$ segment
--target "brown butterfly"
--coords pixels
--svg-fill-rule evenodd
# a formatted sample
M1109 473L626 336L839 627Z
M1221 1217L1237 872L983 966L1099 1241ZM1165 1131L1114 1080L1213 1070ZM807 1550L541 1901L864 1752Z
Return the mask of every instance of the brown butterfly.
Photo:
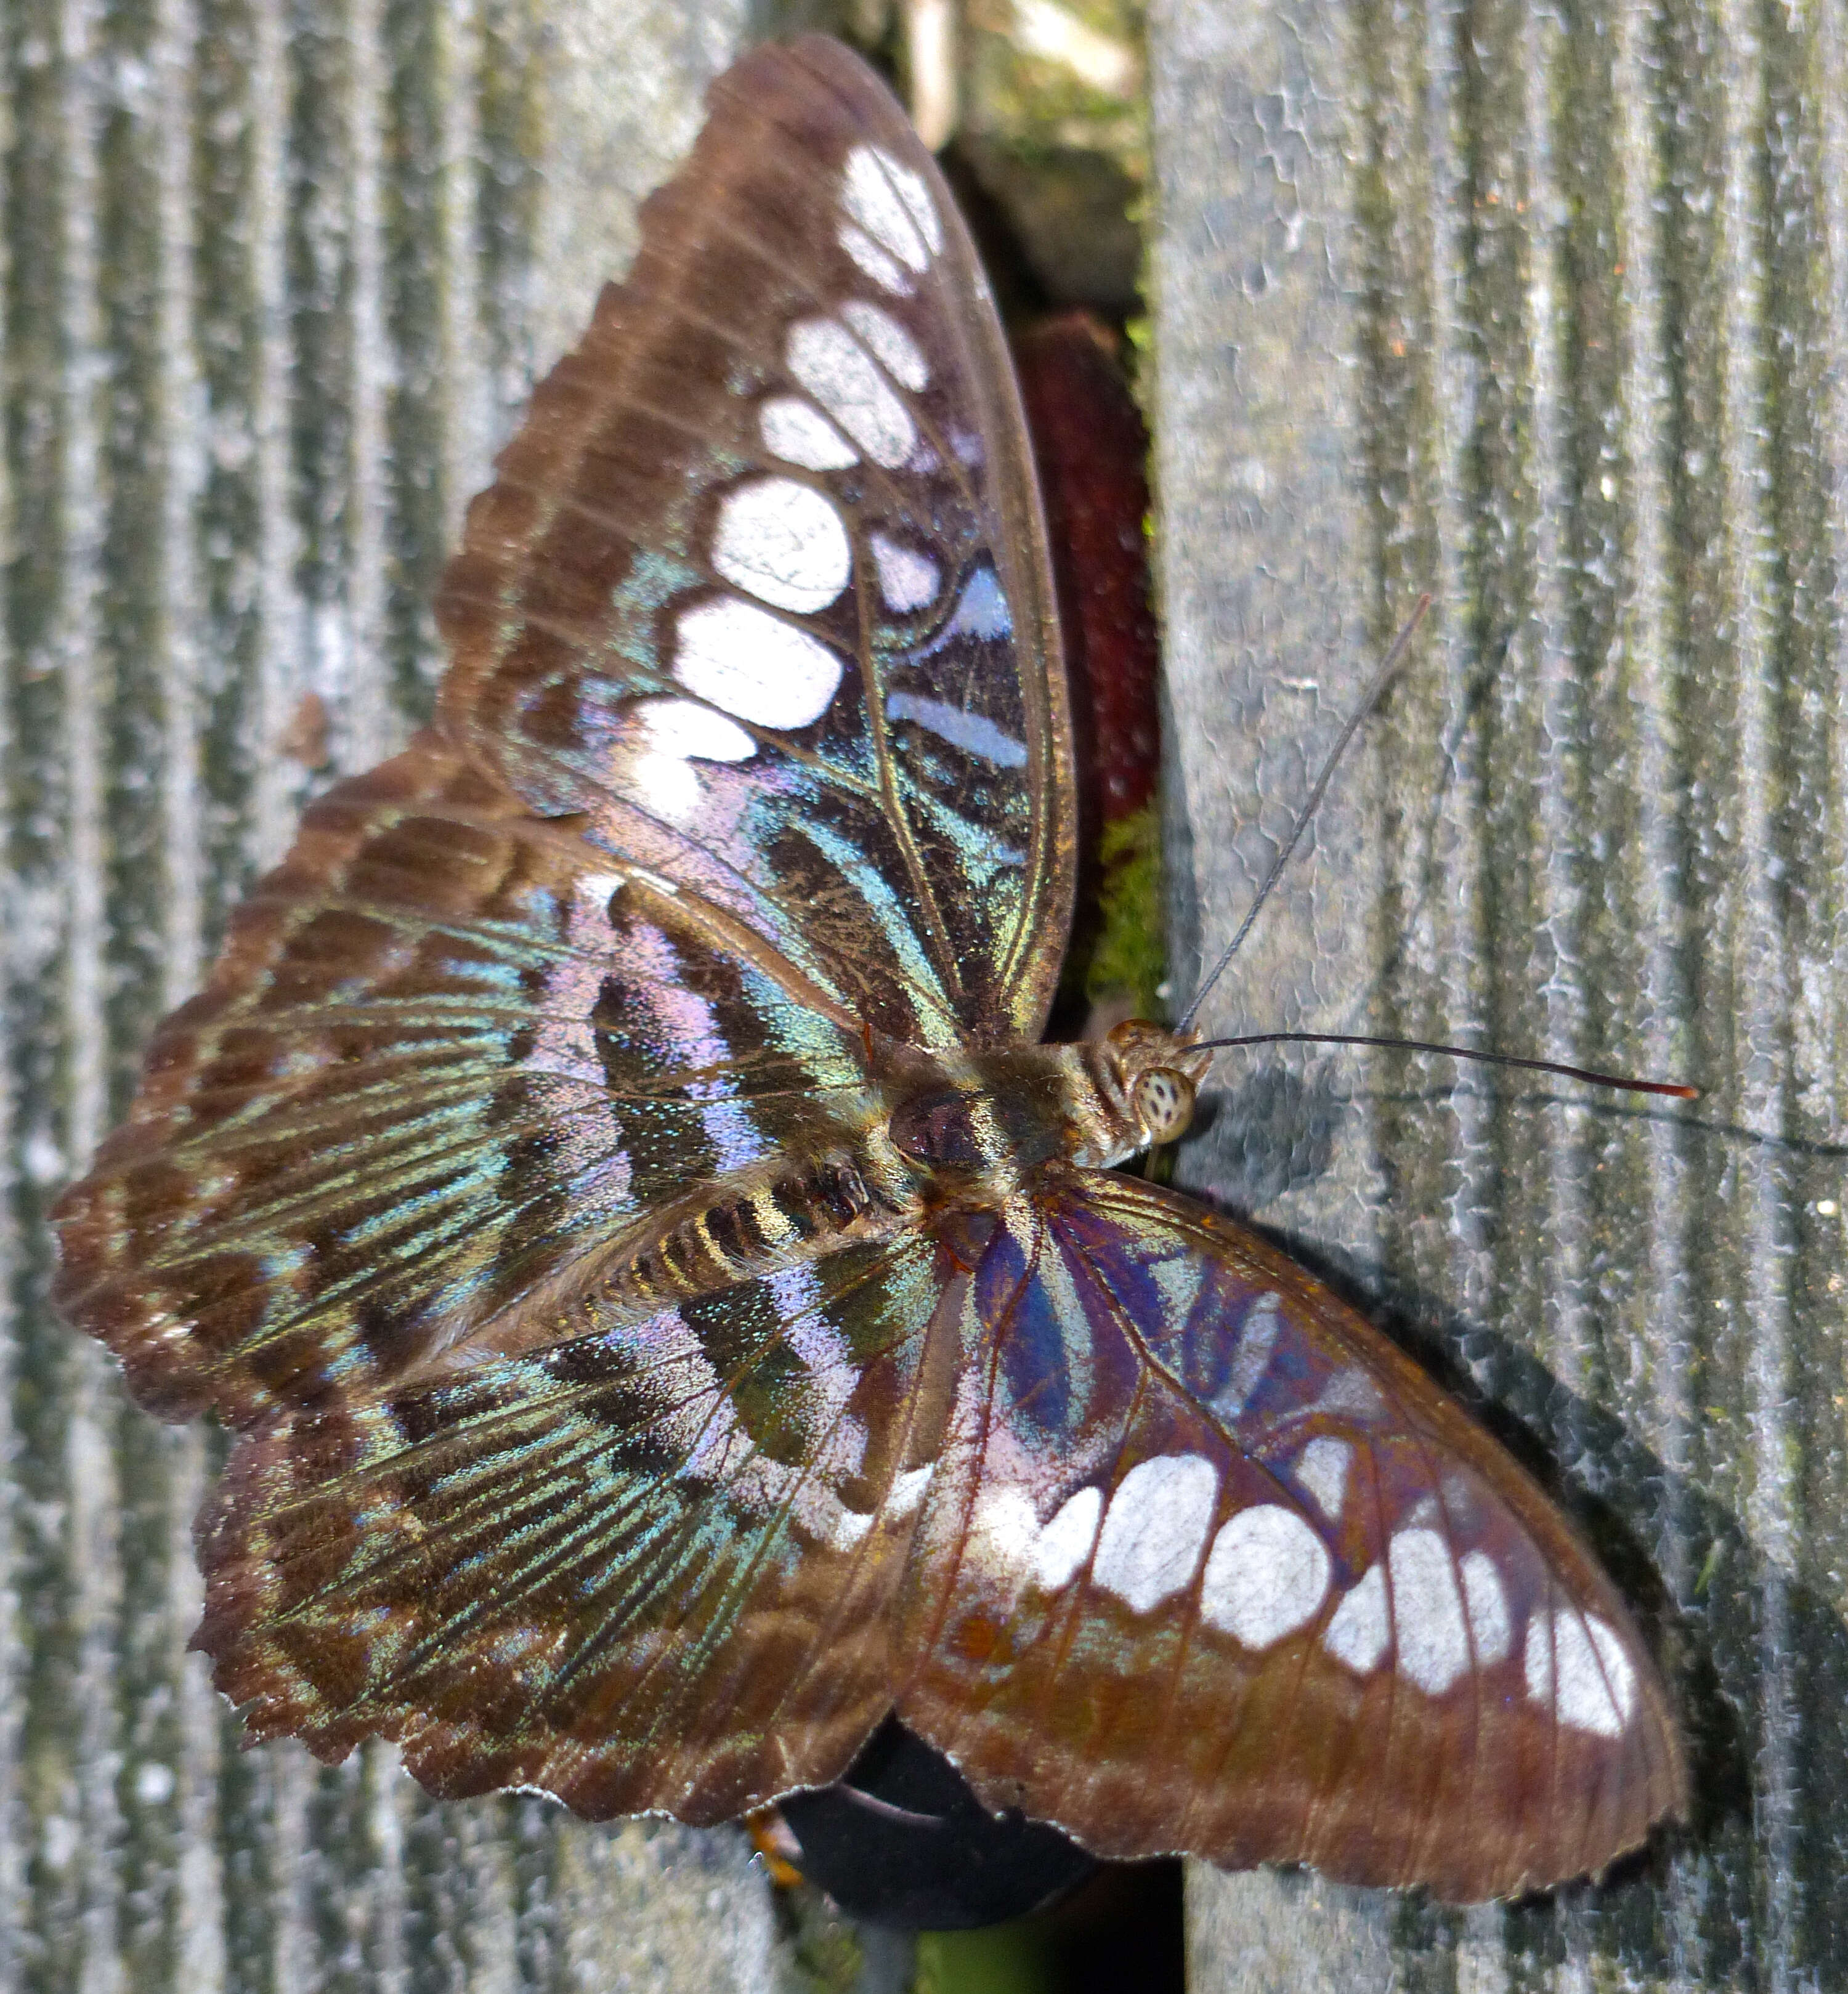
M719 81L691 160L646 207L637 264L547 382L469 521L437 605L453 655L434 722L402 755L327 793L238 914L207 988L160 1027L131 1115L60 1204L62 1309L119 1355L137 1400L169 1419L215 1411L235 1438L198 1536L208 1601L197 1640L256 1736L297 1735L327 1760L382 1735L434 1794L537 1787L592 1817L653 1808L705 1823L835 1779L888 1712L951 1756L985 1801L1054 1821L1099 1853L1312 1861L1336 1876L1475 1899L1596 1869L1684 1803L1685 1775L1665 1694L1621 1601L1558 1511L1497 1446L1372 1328L1249 1231L1110 1167L1185 1128L1207 1055L1154 1024L1083 1046L1039 1045L1071 916L1075 840L1071 731L1038 498L1016 393L989 293L943 182L883 86L843 49L815 39L755 53Z

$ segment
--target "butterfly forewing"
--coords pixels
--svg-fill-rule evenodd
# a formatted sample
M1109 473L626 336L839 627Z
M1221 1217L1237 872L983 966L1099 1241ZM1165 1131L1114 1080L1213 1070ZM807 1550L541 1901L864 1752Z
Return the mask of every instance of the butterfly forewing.
M1191 1850L1230 1866L1299 1859L1359 1883L1425 1882L1452 1898L1508 1893L1603 1864L1685 1798L1679 1751L1652 1667L1613 1588L1538 1489L1425 1377L1318 1286L1245 1232L1133 1181L1062 1173L979 1229L963 1323L962 1388L903 1600L900 1716L954 1758L987 1800L1057 1821L1102 1854Z
M925 1043L1036 1032L1056 973L1071 886L1071 785L1065 701L1030 468L1003 349L962 228L931 163L887 96L844 52L813 42L742 65L683 175L650 205L637 269L546 385L472 519L442 598L456 660L441 694L442 731L315 807L289 860L241 912L210 992L164 1026L132 1118L68 1204L63 1306L122 1352L145 1403L175 1416L391 1376L553 1286L677 1191L831 1139L869 1112L856 1049L868 1026Z
M456 656L442 699L453 728L536 810L588 812L596 841L709 896L874 1028L923 1045L1037 1036L1058 971L1069 907L1074 838L1066 698L1036 491L1012 376L973 252L936 169L888 94L844 50L808 43L749 57L714 89L713 114L682 174L644 208L643 249L626 283L605 292L587 338L537 392L530 419L475 508L438 605Z
M581 1284L633 1228L688 1184L745 1170L866 1116L863 1040L816 1007L816 994L776 960L720 947L696 902L639 882L570 829L536 817L432 735L394 760L333 790L307 812L296 848L240 909L209 988L160 1027L132 1115L61 1205L60 1307L115 1348L142 1402L172 1417L214 1406L239 1421L273 1402L363 1389L465 1341L545 1290Z

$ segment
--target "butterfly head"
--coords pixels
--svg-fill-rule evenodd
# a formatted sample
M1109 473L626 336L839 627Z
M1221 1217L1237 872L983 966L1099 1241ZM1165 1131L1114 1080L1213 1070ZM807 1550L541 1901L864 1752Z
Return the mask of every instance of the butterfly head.
M1177 1140L1191 1125L1198 1087L1210 1064L1210 1054L1194 1049L1191 1033L1177 1034L1150 1021L1132 1019L1112 1029L1102 1048L1127 1111L1128 1154Z

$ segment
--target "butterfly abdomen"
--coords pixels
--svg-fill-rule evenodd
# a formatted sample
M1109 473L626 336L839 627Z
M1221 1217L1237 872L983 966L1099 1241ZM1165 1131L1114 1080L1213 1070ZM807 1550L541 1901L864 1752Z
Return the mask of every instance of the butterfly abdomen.
M780 1163L774 1174L724 1181L682 1204L670 1221L607 1273L600 1286L602 1296L651 1306L715 1290L764 1271L824 1257L849 1244L882 1237L910 1221L917 1206L909 1184L883 1156L852 1152L844 1146L817 1157Z

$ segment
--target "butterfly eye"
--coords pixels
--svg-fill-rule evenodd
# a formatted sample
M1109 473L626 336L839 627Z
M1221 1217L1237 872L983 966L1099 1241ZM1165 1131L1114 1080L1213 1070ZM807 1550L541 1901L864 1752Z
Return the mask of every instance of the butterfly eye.
M1133 1104L1137 1117L1150 1143L1158 1144L1174 1140L1184 1132L1191 1120L1195 1096L1194 1084L1185 1074L1169 1067L1154 1067L1143 1072L1133 1084Z

